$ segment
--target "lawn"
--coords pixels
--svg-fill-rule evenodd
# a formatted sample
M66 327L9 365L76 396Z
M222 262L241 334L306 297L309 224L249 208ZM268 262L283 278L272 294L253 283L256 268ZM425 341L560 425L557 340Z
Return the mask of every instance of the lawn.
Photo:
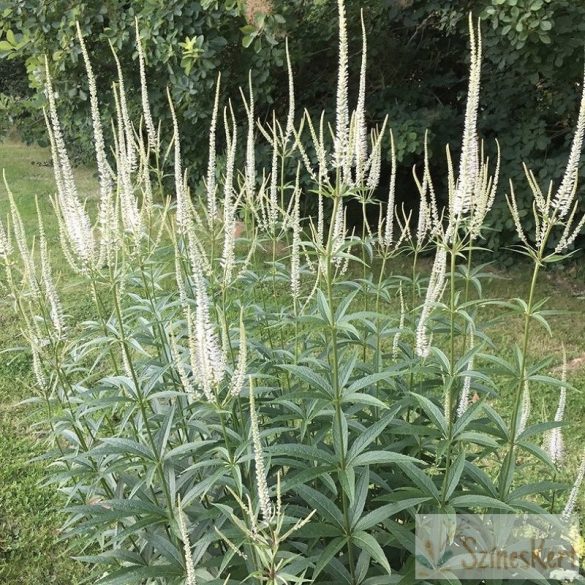
M67 546L59 540L59 527L62 520L58 511L63 502L53 486L43 485L44 467L42 462L34 461L44 450L42 413L31 413L31 407L20 402L34 394L28 352L18 347L24 344L20 338L19 323L14 317L5 294L1 319L0 340L3 356L0 366L0 584L36 585L48 583L72 585L81 581L83 568L70 558ZM585 284L582 274L573 265L545 272L539 286L539 296L550 297L549 308L563 312L551 318L554 334L552 338L544 331L532 336L531 352L534 357L551 358L551 372L560 366L563 344L569 361L569 381L577 389L569 392L567 417L572 433L564 433L570 458L565 468L574 472L585 440L585 428L582 424L585 402ZM75 319L89 315L91 302L75 293L75 280L59 251L58 231L53 219L50 200L54 188L49 152L43 148L27 146L15 141L0 143L0 167L5 168L8 182L31 234L35 231L35 196L43 213L56 276L60 282L67 282L65 302ZM488 295L506 299L526 296L528 271L520 266L505 272L492 268L495 277L489 284ZM498 309L492 308L489 316L495 319L491 333L495 342L503 348L511 348L521 335L520 322L509 319L497 321ZM556 409L557 397L553 389L543 393L535 389L532 396L533 418L550 418ZM79 192L85 197L93 197L95 181L91 172L85 169L77 169ZM6 191L2 188L0 196L0 213L3 218L9 209ZM505 408L507 396L504 388L498 399Z
M13 314L4 289L3 296L4 303L0 317L0 345L3 351L0 367L0 583L24 585L54 584L71 585L78 583L83 572L81 565L69 559L66 543L59 542L59 528L62 521L58 511L63 502L53 487L43 485L44 467L43 462L33 462L44 450L42 417L37 413L31 414L31 407L20 403L33 394L29 352L22 348L19 323ZM13 140L0 144L0 162L29 232L34 234L36 222L35 196L46 219L45 225L54 263L61 278L72 276L59 253L57 226L52 221L51 198L54 188L50 154L46 149L24 145ZM80 191L89 196L95 182L90 171L79 170L77 174ZM6 190L2 186L1 211L3 219L9 210ZM84 310L84 302L78 302L73 305L81 316Z

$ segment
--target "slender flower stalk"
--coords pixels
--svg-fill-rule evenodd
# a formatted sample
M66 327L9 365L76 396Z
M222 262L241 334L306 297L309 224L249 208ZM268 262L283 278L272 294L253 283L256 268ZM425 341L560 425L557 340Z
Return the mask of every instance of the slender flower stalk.
M457 411L457 416L459 417L463 416L463 415L469 406L469 397L471 386L471 376L464 376L463 383L458 406ZM474 367L474 357L472 356L469 360L467 367L467 370L472 371ZM474 347L474 336L472 332L469 338L469 348L471 351Z
M547 435L545 443L545 448L551 459L557 465L561 463L564 457L564 443L561 428L556 426ZM561 386L558 405L555 415L554 421L559 423L563 421L566 404L566 394L567 390L566 386ZM563 347L563 363L561 379L566 383L567 375L567 367L566 354Z
M585 454L582 458L577 474L575 481L573 485L568 499L564 509L562 513L563 518L567 519L573 514L581 486L585 477Z
M235 238L236 216L236 203L233 182L234 184L234 172L237 143L237 127L232 109L230 103L230 108L232 127L230 132L226 109L224 112L224 125L226 137L227 158L226 161L226 171L224 183L224 219L223 223L224 235L224 240L223 251L221 261L224 273L224 282L226 286L231 282L233 271L235 264Z
M123 88L114 86L114 98L117 117L117 154L116 159L117 167L119 202L123 227L125 232L129 234L134 238L135 242L139 241L144 232L136 195L132 178L133 168L130 153L134 148L128 144L128 137L125 128L123 109L121 103L121 99Z
M10 214L15 243L21 258L23 273L23 279L28 287L33 298L40 298L40 290L38 286L38 282L35 265L27 243L25 227L21 216L6 178L5 170L3 170L3 178L5 187L8 195L10 207Z
M276 225L278 218L278 152L277 129L275 115L273 113L272 155L272 161L268 203L267 226L272 235L275 236Z
M334 166L342 170L344 181L349 180L350 161L349 160L349 122L348 75L348 45L346 11L344 0L338 0L339 40L339 60L336 107L336 129L334 151Z
M398 358L399 345L401 336L405 326L406 312L406 307L403 293L402 284L400 284L399 288L400 310L400 316L398 329L395 334L393 338L392 350L392 354L393 360L397 360Z
M416 352L419 357L429 357L431 345L427 330L427 322L433 309L435 304L439 301L444 289L446 277L447 250L443 245L437 248L433 266L423 306L416 333Z
M99 264L110 263L115 240L114 233L115 214L113 196L114 190L112 178L112 170L108 164L98 99L96 82L92 66L79 23L77 22L77 33L84 61L88 82L93 133L100 194L98 212L98 222L100 229L100 243Z
M471 49L471 60L468 92L460 164L459 175L453 196L452 208L453 214L451 220L455 222L472 209L474 195L479 173L479 148L477 132L477 118L479 106L479 100L481 77L481 35L479 27L476 34L471 13L469 19L469 25Z
M372 153L368 161L369 170L366 182L366 188L372 192L376 190L380 182L382 157L381 140L381 138L374 139Z
M141 212L144 217L149 217L153 210L154 197L153 196L153 189L150 174L150 162L149 164L150 151L145 149L144 141L140 141L139 146L140 162L138 179L142 189L142 201Z
M294 201L292 221L292 228L293 234L291 252L291 292L294 300L296 301L300 295L301 286L300 277L300 258L301 236L300 213L300 194L301 192L299 184L300 175L299 173L300 169L298 167L295 190L293 195Z
M238 360L231 380L229 394L234 397L239 396L243 388L245 381L247 365L247 347L246 332L243 321L243 313L240 314L239 349Z
M333 263L338 269L342 267L344 260L343 256L341 256L346 240L346 221L345 208L343 204L343 200L340 198L333 217L332 218L332 227L331 236L332 240L331 253Z
M58 338L62 338L65 331L65 323L63 310L52 275L49 258L47 242L42 218L37 199L36 204L38 223L38 231L40 254L41 278L46 300L48 302L50 319Z
M209 151L206 184L207 206L207 212L209 225L212 226L216 220L218 215L217 206L217 192L216 169L216 130L219 105L219 101L221 82L221 74L218 74L214 103L209 133Z
M425 133L424 154L424 165L422 181L418 177L415 166L413 169L413 177L417 186L420 196L420 202L416 233L416 246L419 251L423 249L429 238L435 235L441 236L448 241L448 237L442 233L443 229L440 221L435 191L429 167L428 142L428 133Z
M530 390L529 385L527 379L524 384L524 389L522 395L522 403L520 417L517 430L516 437L523 433L526 428L531 412L532 407Z
M289 51L288 36L285 39L285 49L287 65L288 83L288 90L289 100L287 117L283 142L283 152L285 149L288 141L294 129L295 105L295 94L294 79Z
M390 129L391 153L391 171L389 187L387 207L386 212L384 228L383 243L384 247L388 249L392 244L394 232L395 195L396 173L396 157L394 139L392 131Z
M266 471L263 450L261 442L258 419L255 403L254 388L251 378L250 379L249 404L250 406L250 424L254 454L257 489L261 513L265 522L269 522L273 515L272 504L270 500L268 488L266 480Z
M141 93L142 113L147 134L149 149L154 153L158 153L159 143L158 136L155 127L151 112L148 91L146 76L145 60L137 16L135 19L136 41L138 55Z
M0 219L0 255L6 263L8 262L8 258L12 255L13 251L12 241L3 223Z
M194 564L191 549L191 545L184 514L181 504L180 497L177 503L177 520L181 537L183 544L184 556L186 572L186 585L197 585Z
M585 135L585 83L583 83L579 112L576 127L575 134L572 142L571 149L564 174L558 189L552 199L551 204L551 208L557 212L559 219L563 219L568 215L572 208L575 197L579 171L579 163Z
M136 169L137 157L134 142L134 133L130 118L127 102L123 73L119 59L112 43L110 41L110 46L116 66L118 77L119 116L121 121L125 140L125 154L129 167L132 172Z
M188 324L190 356L193 374L208 402L215 402L217 390L225 375L225 356L210 318L209 298L207 294L206 287L201 270L194 271L193 277L195 292L196 308L195 315L188 307L185 316Z
M38 339L31 339L30 343L32 356L32 369L38 389L43 392L48 388L47 379L42 365L42 361L40 356L39 341Z
M365 164L367 159L368 153L367 127L366 120L366 84L367 62L367 38L364 20L363 8L360 12L362 32L362 56L359 83L359 91L356 112L356 140L355 144L356 184L360 185L364 179Z
M485 220L494 203L499 183L500 167L500 148L499 143L496 139L497 154L496 165L492 175L489 170L489 159L487 159L481 164L479 176L476 185L476 190L474 198L472 211L470 216L469 229L469 235L471 242L480 237L482 228L484 226Z
M194 399L200 399L201 395L195 389L191 380L188 375L185 365L181 357L176 339L174 335L170 334L169 339L172 362L178 374L183 390L187 393Z
M67 152L57 112L55 96L52 85L48 65L48 59L45 60L46 78L45 90L48 101L48 128L53 160L56 165L56 180L58 191L58 201L68 245L76 258L80 261L83 270L95 263L95 252L96 246L89 216L80 200L75 183L71 164Z
M169 89L167 87L167 94L171 115L173 127L174 157L174 166L175 188L176 202L177 208L176 221L179 234L183 236L187 234L191 221L191 206L187 196L186 187L182 169L180 140L178 122Z
M247 100L242 90L240 89L247 117L248 128L247 133L245 171L245 193L248 201L251 205L254 200L256 181L255 146L254 130L255 124L254 101L251 72L249 74L249 95Z

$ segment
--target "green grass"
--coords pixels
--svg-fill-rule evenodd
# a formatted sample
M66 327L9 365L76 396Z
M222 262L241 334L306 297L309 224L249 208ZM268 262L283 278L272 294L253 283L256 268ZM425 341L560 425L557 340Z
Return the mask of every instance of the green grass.
M31 406L19 404L34 393L31 377L29 353L24 349L6 351L23 344L20 335L19 324L8 305L4 305L0 318L0 348L4 350L0 364L0 584L30 585L53 584L74 585L83 578L83 567L70 559L66 545L59 541L59 528L62 518L58 513L63 501L53 486L43 486L44 466L42 462L31 463L45 448L41 413L31 414ZM564 434L570 456L566 466L568 479L572 476L585 443L585 427L583 423L585 402L585 281L564 269L543 272L538 291L540 297L550 297L549 308L565 311L562 315L552 317L553 337L535 327L530 350L533 358L552 358L551 372L560 365L563 345L566 349L569 362L569 380L578 390L569 392L567 417L570 427ZM25 146L13 140L0 145L0 167L5 168L7 179L31 235L36 231L35 196L39 199L52 256L56 276L62 284L66 283L65 303L76 319L89 316L92 302L75 291L75 279L60 252L57 227L49 199L55 190L48 150L37 147ZM520 267L504 272L493 267L495 277L486 287L485 295L505 299L526 296L529 268ZM498 322L491 331L492 338L506 358L511 354L513 344L519 341L521 334L521 320L509 317ZM533 419L551 417L556 409L557 401L556 391L535 389L533 395ZM77 169L78 188L83 198L94 198L95 179L89 170ZM512 390L502 386L498 401L505 411ZM0 189L0 213L3 218L9 209L5 189ZM498 309L491 307L485 316L492 319L498 316Z

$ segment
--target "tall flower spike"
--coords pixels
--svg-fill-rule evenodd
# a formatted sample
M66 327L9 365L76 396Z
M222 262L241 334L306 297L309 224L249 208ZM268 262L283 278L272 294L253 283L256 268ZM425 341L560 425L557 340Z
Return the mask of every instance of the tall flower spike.
M257 489L261 513L265 522L268 522L272 517L272 504L270 500L266 479L266 471L263 452L260 435L258 417L255 406L254 387L250 377L250 390L249 394L250 416L250 423L254 453Z
M421 357L426 357L430 354L431 342L427 330L427 322L430 315L435 304L439 301L444 289L446 273L447 249L442 246L437 248L434 263L430 277L425 299L417 328L416 337L416 354Z
M334 156L335 166L343 171L343 176L344 180L348 180L349 170L349 115L348 92L348 44L345 0L338 0L339 36L339 58L336 109L336 130L334 150Z
M190 212L191 208L187 196L182 168L180 140L178 123L169 88L167 86L167 94L173 126L174 158L174 166L175 188L177 211L176 221L179 234L185 236L188 230L191 222Z
M272 161L270 181L267 220L269 230L274 236L278 217L278 153L277 130L275 115L273 111L272 157Z
M251 72L249 74L249 96L248 101L240 87L240 90L246 111L248 124L247 135L246 150L245 173L245 192L248 200L251 204L254 198L256 182L255 155L255 143L254 132L255 126L254 99Z
M98 223L100 227L100 264L107 262L112 242L111 232L113 228L114 212L112 170L108 164L99 107L96 82L92 66L79 23L77 22L77 33L84 61L88 82L95 151L100 193L98 215Z
M324 141L324 112L321 113L319 125L319 132L317 134L309 113L306 109L304 118L307 122L310 132L318 163L318 182L320 183L327 178L328 174L327 153Z
M137 16L135 20L136 40L139 64L140 81L141 93L142 111L147 134L148 143L149 147L152 152L158 152L159 142L151 112L148 93L145 66L145 61L138 21Z
M381 138L374 135L373 137L372 152L368 162L368 174L366 184L367 190L373 191L379 186L381 171L382 151Z
M523 433L526 428L531 412L532 405L531 404L531 398L529 386L528 381L525 381L524 388L522 396L522 402L521 407L520 418L517 431L517 436Z
M546 450L554 464L558 464L562 461L564 454L564 443L561 428L559 427L554 427L548 434L546 438ZM563 421L566 404L566 386L561 386L557 410L555 414L554 421L559 423ZM563 359L562 374L561 378L563 382L566 382L567 376L567 363L565 350L563 346Z
M493 176L490 176L489 169L489 159L487 159L481 164L476 195L473 206L469 228L470 239L473 241L479 237L487 215L493 206L499 182L500 164L500 148L499 143L496 139L497 154L496 165Z
M342 199L340 197L334 217L332 219L331 237L332 239L331 250L333 258L332 258L334 265L339 269L343 263L343 258L340 254L344 247L346 235L346 231L345 210Z
M551 207L557 210L559 219L564 219L572 208L575 196L578 178L580 157L585 133L585 73L582 85L582 92L579 113L574 137L572 142L571 149L566 168L560 185L552 200Z
M219 105L219 101L221 82L221 73L219 73L217 78L214 104L209 132L209 149L208 164L206 182L207 207L208 221L209 225L213 225L217 217L217 192L216 169L216 130Z
M392 245L394 230L395 195L396 173L396 157L394 140L392 130L390 130L391 152L391 172L386 213L383 241L385 247L388 248Z
M423 177L423 182L421 183L418 178L415 167L413 165L413 177L417 186L420 195L418 219L417 220L416 239L418 247L423 245L430 230L431 220L430 207L427 198L427 186L424 179L424 174Z
M62 307L52 275L44 226L37 198L35 202L38 220L38 232L40 252L41 278L45 294L49 307L49 313L52 324L59 338L61 338L65 330L65 325Z
M53 161L57 163L56 170L56 180L58 192L59 207L62 213L62 217L68 242L74 253L85 269L95 262L95 243L89 216L79 198L70 161L67 152L56 108L56 102L48 66L48 59L45 59L46 81L45 89L48 102L48 118L49 124L48 129L52 152Z
M230 132L226 109L224 112L224 125L226 137L226 146L227 150L226 165L226 170L224 184L224 242L221 262L224 273L224 282L227 286L231 281L235 262L235 224L236 204L234 189L233 185L234 181L234 172L237 143L237 126L230 102L230 111L232 124L232 128Z
M32 355L32 369L35 380L39 388L43 393L47 388L47 379L44 372L40 355L39 345L39 341L36 339L32 339L30 343Z
M125 137L125 152L130 169L134 171L136 167L137 157L134 145L134 136L129 114L126 95L125 86L121 65L118 57L113 45L110 40L110 46L116 65L118 77L118 85L119 101L120 115Z
M582 484L585 477L585 455L583 455L578 471L577 475L566 504L562 514L563 518L567 519L573 514L579 492Z
M196 580L194 564L191 549L191 544L185 520L184 511L183 513L180 497L177 503L177 520L181 537L183 543L185 566L187 575L185 585L196 585Z
M134 190L134 185L132 179L132 170L131 161L129 157L129 148L127 144L127 134L125 130L124 116L121 104L121 95L118 90L121 89L114 86L114 97L117 119L117 154L116 158L118 179L119 201L122 223L125 231L133 236L137 242L143 233L142 219L139 211L137 199Z
M355 145L356 171L356 182L359 186L364 180L364 169L368 154L368 141L366 119L366 84L367 62L367 38L364 20L363 8L360 14L361 19L362 37L362 56L360 72L358 101L356 111L356 141Z
M472 16L470 12L469 19L469 24L471 51L471 59L467 101L458 180L454 192L454 199L452 207L454 215L450 220L454 221L470 210L473 204L473 197L479 172L479 149L477 131L477 117L478 113L481 77L481 31L478 23L477 36L476 35Z
M433 235L440 233L442 228L438 208L436 195L430 169L428 138L428 130L425 131L424 146L424 177L423 181L428 192L429 200L429 209L431 225L428 227Z
M405 325L406 312L406 308L403 293L402 282L399 287L400 309L400 315L399 326L397 331L394 336L393 340L392 351L392 356L394 360L398 360L398 354L400 338Z
M143 141L140 141L139 146L140 161L139 172L139 183L142 189L142 204L141 211L142 215L148 217L152 214L153 199L152 184L150 174L150 163L149 165L150 150L145 150L145 146Z
M169 338L170 352L173 365L178 374L181 385L184 391L193 397L199 399L200 395L196 392L190 379L189 378L185 365L182 360L174 333L169 332Z
M240 315L239 348L238 360L232 378L229 391L231 396L239 396L243 388L245 380L247 365L247 344L246 333L243 320L243 311Z
M10 207L10 213L15 242L20 255L23 266L23 274L24 280L29 287L31 294L37 299L40 295L35 267L27 242L25 229L23 221L6 178L5 170L3 169L3 178L5 187L8 195Z
M416 234L417 246L422 247L426 240L427 236L431 236L441 234L443 228L440 220L434 187L430 171L428 144L428 131L425 132L424 147L424 165L422 183L418 177L415 167L413 165L413 177L418 189L420 196L420 204Z
M292 223L292 229L291 266L291 284L290 282L292 296L295 301L300 295L301 286L300 279L300 257L301 237L300 214L300 198L301 190L299 186L300 174L300 164L297 168L296 182L293 196L294 200Z
M284 137L283 144L283 152L294 128L295 106L295 99L294 78L292 70L292 66L290 57L288 41L288 36L285 39L285 48L287 65L289 100L289 104Z
M207 294L206 285L200 267L194 269L193 277L195 292L196 310L194 316L191 310L187 309L186 317L189 330L189 345L193 374L200 385L208 401L214 402L217 388L225 376L225 357L210 317L209 299Z
M469 406L469 395L471 387L471 376L465 376L463 380L463 384L457 411L457 416L459 417L463 416L463 415ZM473 355L469 360L467 367L469 371L473 370L474 366L474 360ZM469 343L469 349L472 350L474 346L474 336L473 331L470 336Z
M519 213L514 188L511 179L509 183L510 187L510 194L506 196L507 204L514 222L515 227L517 234L519 238L523 243L527 247L531 247L526 236ZM539 217L537 213L535 213L535 217Z
M11 240L3 222L0 219L0 255L4 260L6 262L13 252L13 248Z

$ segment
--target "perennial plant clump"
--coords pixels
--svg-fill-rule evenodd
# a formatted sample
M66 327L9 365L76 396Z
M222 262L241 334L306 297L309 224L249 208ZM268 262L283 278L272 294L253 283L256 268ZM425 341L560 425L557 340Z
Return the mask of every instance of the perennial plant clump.
M561 431L569 382L547 375L549 361L535 363L528 351L532 328L549 326L535 287L542 266L562 260L585 222L577 213L577 172L585 125L585 97L564 178L557 190L542 191L531 171L525 170L534 198L535 234L526 234L511 184L508 199L521 241L518 251L531 259L534 269L527 300L484 299L482 281L490 275L473 258L498 189L499 162L486 159L477 129L482 49L479 28L470 17L471 57L468 100L458 172L448 153L448 204L442 209L435 193L427 148L421 169L413 169L421 203L416 213L395 207L396 158L390 120L369 132L366 122L367 45L364 31L357 107L352 111L348 81L349 51L343 0L339 0L339 72L335 123L295 115L295 87L289 58L289 106L286 120L256 121L252 82L241 95L247 116L242 138L230 100L224 101L219 77L209 135L209 164L201 189L191 192L182 164L179 125L169 93L172 133L166 137L150 112L138 26L137 43L142 84L143 119L131 121L126 101L123 72L114 52L118 80L112 85L117 111L108 145L89 55L79 32L88 78L99 185L96 219L76 189L48 67L46 73L47 119L57 191L53 202L62 251L83 289L93 298L95 319L76 324L61 301L40 214L36 245L31 248L12 195L9 226L0 225L0 247L7 288L30 345L39 403L48 412L51 436L49 477L67 497L65 534L81 542L80 558L91 565L99 584L160 583L338 583L373 585L414 582L414 514L424 512L516 511L572 514L585 473L585 458L569 494L562 479L563 444ZM485 308L494 305L523 321L522 343L509 359L490 340ZM547 423L530 416L530 395L548 385L559 390L555 419ZM390 135L392 167L387 206L377 200L384 134ZM348 232L347 203L354 199L363 212L363 233ZM513 386L510 418L497 412L497 395ZM260 140L271 148L270 168L258 168L255 153ZM302 201L316 197L317 217L304 218ZM371 226L366 208L379 205L379 222ZM434 256L429 276L419 266L423 255ZM169 192L164 178L172 166L175 187ZM526 462L538 468L538 482L526 470ZM554 254L547 244L558 237ZM222 131L225 149L216 147Z

